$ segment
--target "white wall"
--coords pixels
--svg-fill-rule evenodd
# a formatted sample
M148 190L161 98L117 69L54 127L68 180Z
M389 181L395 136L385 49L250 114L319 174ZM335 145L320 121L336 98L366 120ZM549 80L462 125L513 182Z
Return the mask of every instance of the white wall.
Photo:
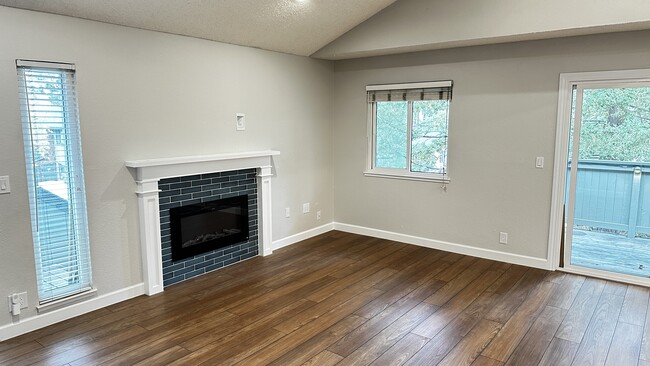
M645 31L455 49L336 62L333 107L333 141L335 221L348 224L474 247L479 250L497 251L544 260L547 254L559 73L564 72L650 68L650 32ZM369 84L446 80L455 81L450 115L448 167L451 180L446 194L439 184L363 176L367 147L367 111L365 86ZM508 246L499 244L499 231L509 232ZM535 169L536 156L545 156L546 167L542 169Z
M12 193L0 196L0 301L11 292L27 291L32 306L20 316L21 320L35 315L36 294L35 275L15 67L16 58L73 62L77 65L78 89L86 176L88 209L94 281L100 296L142 282L141 272L137 205L134 179L124 166L125 160L270 149L281 150L281 155L275 158L277 176L273 178L273 239L277 240L332 221L330 104L332 65L327 62L254 49L46 14L0 7L0 175L10 175ZM235 132L236 112L246 113L247 131ZM6 311L0 311L0 327L15 321ZM312 202L312 215L298 214L303 202ZM292 207L291 219L284 218L284 207ZM315 219L315 210L322 210L323 217L319 223Z
M650 28L650 8L646 0L547 0L543 1L533 0L399 0L315 53L315 57L330 59L341 59L391 54L465 46L588 34L646 29Z

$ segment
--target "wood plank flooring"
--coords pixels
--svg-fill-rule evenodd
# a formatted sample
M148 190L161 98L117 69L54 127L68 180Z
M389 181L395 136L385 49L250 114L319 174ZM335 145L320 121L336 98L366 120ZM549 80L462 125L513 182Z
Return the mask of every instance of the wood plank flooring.
M277 251L272 256L255 258L167 288L164 293L151 297L142 296L29 333L0 343L0 365L319 365L618 365L650 365L650 318L647 314L650 291L646 288L556 272L550 272L418 247L390 241L333 231Z

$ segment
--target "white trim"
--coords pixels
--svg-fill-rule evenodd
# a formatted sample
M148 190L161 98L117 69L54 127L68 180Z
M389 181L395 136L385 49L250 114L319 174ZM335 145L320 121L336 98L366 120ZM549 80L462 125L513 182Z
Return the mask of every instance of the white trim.
M566 177L566 164L568 156L568 127L570 123L572 84L567 74L560 74L558 101L558 109L556 125L556 137L554 158L552 192L549 228L549 235L547 251L547 257L553 268L559 268L559 249L562 238L562 234L565 191Z
M374 159L376 155L376 148L374 140L375 140L376 130L375 128L376 126L374 119L375 119L375 113L376 103L369 103L367 113L367 148L366 163L366 167L365 171L369 171L373 169L374 163Z
M650 280L644 277L636 276L601 270L587 268L583 267L568 265L568 267L565 262L565 268L558 268L558 270L564 272L609 280L647 287L650 287Z
M94 297L97 295L97 290L94 288L89 288L82 292L53 301L42 304L37 305L36 308L39 313L43 313L55 310L63 307L68 306L74 303L83 301L84 299Z
M271 164L266 166L257 167L257 184L258 190L257 194L258 202L258 224L259 228L258 233L258 252L263 256L271 255L273 251L272 244L272 209L271 188L272 168Z
M42 61L30 60L16 59L16 67L37 68L53 69L68 70L75 70L75 64L71 63L57 62Z
M267 150L262 151L243 152L233 153L229 153L205 155L164 158L160 158L139 160L134 160L126 161L125 166L133 168L139 168L166 165L173 165L190 163L203 162L226 160L240 159L260 157L265 157L279 155L280 151Z
M414 89L435 88L452 87L454 81L448 80L444 81L423 82L407 83L385 84L370 85L366 86L366 91L376 91L393 90Z
M562 238L562 232L566 177L566 167L568 156L568 131L570 127L572 90L574 83L594 83L606 81L635 80L643 81L650 80L650 69L637 69L633 70L626 70L568 73L561 73L559 80L558 107L556 126L556 140L555 144L552 191L549 231L548 252L549 269L559 269L559 260L560 254L559 249Z
M129 160L125 162L125 166L136 170L136 181L157 180L174 177L243 169L256 168L263 166L272 166L271 158L280 154L280 151L268 150L263 151L258 151L192 156L136 160Z
M144 294L144 283L135 285L68 306L67 307L51 311L21 320L15 323L0 327L0 342L65 320L127 300Z
M634 69L630 70L621 70L605 71L585 72L563 73L559 74L561 79L572 82L592 82L613 81L635 79L645 79L650 80L650 69Z
M421 237L360 226L334 222L334 229L346 232L406 243L434 249L498 261L542 269L549 269L548 261L546 259L508 253L461 244L447 242Z
M402 169L380 168L375 167L376 151L377 148L376 143L376 103L368 103L367 132L367 144L366 167L363 173L365 176L396 179L422 181L435 182L447 184L452 181L446 173L423 172L415 172L411 171L411 158L412 148L410 140L412 125L412 104L410 101L408 105L407 122L407 134L408 137L406 157L407 155L406 167ZM449 145L449 137L447 137L447 150ZM449 115L447 117L447 128L449 124ZM405 85L414 85L419 83L412 84L402 84ZM450 104L447 111L449 113Z
M146 181L138 181L136 193L138 198L138 211L139 215L142 271L146 295L153 295L163 291L163 281L162 258L161 238L159 204L159 192L157 180L148 180Z
M431 182L450 183L451 179L444 174L436 173L422 173L392 170L372 169L364 171L364 175L370 177L377 177L406 180L425 181Z
M304 240L326 233L330 231L334 230L334 223L330 223L311 229L274 241L272 246L274 250L289 246Z

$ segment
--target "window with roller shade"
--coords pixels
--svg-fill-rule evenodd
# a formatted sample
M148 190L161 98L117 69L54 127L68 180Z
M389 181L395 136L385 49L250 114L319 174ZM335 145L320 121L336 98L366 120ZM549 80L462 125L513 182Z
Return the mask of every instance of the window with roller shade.
M379 85L372 85L367 87L369 118L369 148L366 175L373 176L402 177L410 179L448 181L447 163L449 114L452 91L452 80L432 82Z
M73 64L16 60L22 121L33 240L36 263L39 303L43 304L81 293L92 289L92 281L80 130L75 82L75 68Z

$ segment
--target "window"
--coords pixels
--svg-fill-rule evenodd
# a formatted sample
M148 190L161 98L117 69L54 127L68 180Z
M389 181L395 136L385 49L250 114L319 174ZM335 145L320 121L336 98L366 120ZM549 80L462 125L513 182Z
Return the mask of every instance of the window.
M448 181L447 170L448 130L449 110L452 91L452 81L381 85L367 86L369 109L369 152L368 166L365 174L369 176L381 176L420 180Z
M16 60L17 68L29 193L31 219L36 263L39 299L42 304L90 290L92 286L81 144L75 85L75 65Z

